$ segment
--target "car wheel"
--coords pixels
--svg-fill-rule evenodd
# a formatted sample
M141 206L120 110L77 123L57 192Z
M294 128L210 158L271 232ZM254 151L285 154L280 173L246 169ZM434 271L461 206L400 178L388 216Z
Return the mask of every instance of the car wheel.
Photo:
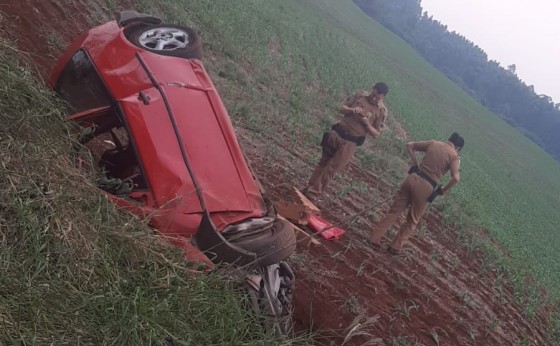
M284 220L276 220L272 227L256 234L252 234L245 236L236 237L235 239L227 239L233 244L251 252L256 253L257 257L257 266L262 267L274 264L284 260L292 254L296 247L296 236L291 224Z
M266 267L261 267L254 271L252 276L248 276L245 283L244 290L246 297L247 308L253 312L266 331L273 333L280 338L289 337L292 332L293 328L292 314L293 310L293 295L295 276L287 263L283 261Z
M202 54L201 41L198 33L189 27L168 24L148 25L138 24L136 25L130 25L125 28L125 35L130 42L142 49L162 55L179 57L189 59L193 58L200 59Z

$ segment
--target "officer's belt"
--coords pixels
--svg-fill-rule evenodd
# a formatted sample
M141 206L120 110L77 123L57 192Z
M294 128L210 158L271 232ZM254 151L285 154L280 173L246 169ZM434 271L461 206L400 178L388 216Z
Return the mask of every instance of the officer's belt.
M414 173L416 174L428 182L433 188L435 190L438 185L434 180L425 173L422 171L418 171Z
M357 146L361 146L364 142L365 140L365 136L354 136L349 134L341 127L339 123L332 125L332 130L336 132L340 137L346 140L353 142L357 144Z

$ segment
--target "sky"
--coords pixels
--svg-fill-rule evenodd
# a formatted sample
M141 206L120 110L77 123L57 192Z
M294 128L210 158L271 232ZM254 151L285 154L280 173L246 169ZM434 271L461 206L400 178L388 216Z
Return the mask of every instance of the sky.
M552 97L554 103L560 103L560 45L558 41L560 34L560 0L443 0L421 0L421 7L436 20L447 26L448 31L454 31L462 35L484 50L487 54L489 59L498 61L502 67L506 68L515 63L517 76L528 85L533 85L537 94L544 94Z

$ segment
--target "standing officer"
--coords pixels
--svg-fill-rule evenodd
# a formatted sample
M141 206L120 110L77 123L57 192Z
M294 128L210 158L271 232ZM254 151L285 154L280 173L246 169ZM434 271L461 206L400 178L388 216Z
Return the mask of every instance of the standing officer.
M394 197L393 204L385 217L371 233L371 242L374 247L379 248L381 239L386 233L388 229L399 217L405 208L410 207L405 223L401 227L391 245L386 249L390 254L396 255L415 230L427 205L435 195L444 195L461 179L459 170L460 160L459 152L464 144L464 139L457 133L453 133L446 142L437 141L433 140L407 143L406 147L409 155L414 165L409 169L409 174ZM442 188L438 185L441 177L449 171L451 172L451 180ZM425 153L419 166L415 151L420 151Z
M331 131L324 134L321 144L322 148L322 156L310 179L308 185L302 192L313 201L321 195L334 176L344 168L351 159L357 147L364 143L366 134L370 134L374 138L378 137L382 129L387 114L387 110L383 102L384 97L388 94L388 87L385 83L379 82L374 85L371 92L361 91L350 97L343 103L339 111L344 117L340 122L332 126Z

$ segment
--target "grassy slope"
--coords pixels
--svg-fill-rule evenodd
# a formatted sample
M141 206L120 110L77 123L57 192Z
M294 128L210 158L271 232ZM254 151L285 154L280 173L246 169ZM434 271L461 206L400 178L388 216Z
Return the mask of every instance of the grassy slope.
M183 345L220 345L273 344L273 338L263 332L256 321L251 319L227 281L217 275L191 275L178 250L154 237L141 220L116 210L114 205L91 183L93 177L85 177L74 166L70 159L72 143L64 126L62 106L33 76L27 67L18 63L19 55L6 41L0 41L0 345L102 345L165 345L168 337Z
M398 116L414 139L445 138L453 131L458 131L466 138L466 147L462 154L462 181L453 193L462 206L462 211L476 221L472 227L479 223L490 230L511 254L515 266L523 272L531 273L552 288L555 296L560 297L560 264L557 260L556 249L560 246L556 231L559 223L560 165L527 139L486 110L463 91L429 65L402 41L364 15L348 0L289 0L278 2L253 0L223 1L178 0L153 7L145 1L137 0L136 4L142 9L160 14L170 20L193 25L204 34L204 40L210 51L229 57L240 65L231 66L207 63L212 73L213 68L230 81L229 88L221 91L225 96L235 121L249 129L254 138L272 138L274 132L288 127L293 134L293 146L311 145L317 141L321 132L317 126L326 127L332 120L332 114L344 95L357 89L367 89L375 79L387 81L391 88L388 104L392 113ZM403 173L382 164L380 154L372 158L361 154L361 160L373 160L373 169L396 182ZM404 157L404 152L397 147L399 143L389 134L389 139L381 145L386 152ZM270 155L283 155L270 148Z

